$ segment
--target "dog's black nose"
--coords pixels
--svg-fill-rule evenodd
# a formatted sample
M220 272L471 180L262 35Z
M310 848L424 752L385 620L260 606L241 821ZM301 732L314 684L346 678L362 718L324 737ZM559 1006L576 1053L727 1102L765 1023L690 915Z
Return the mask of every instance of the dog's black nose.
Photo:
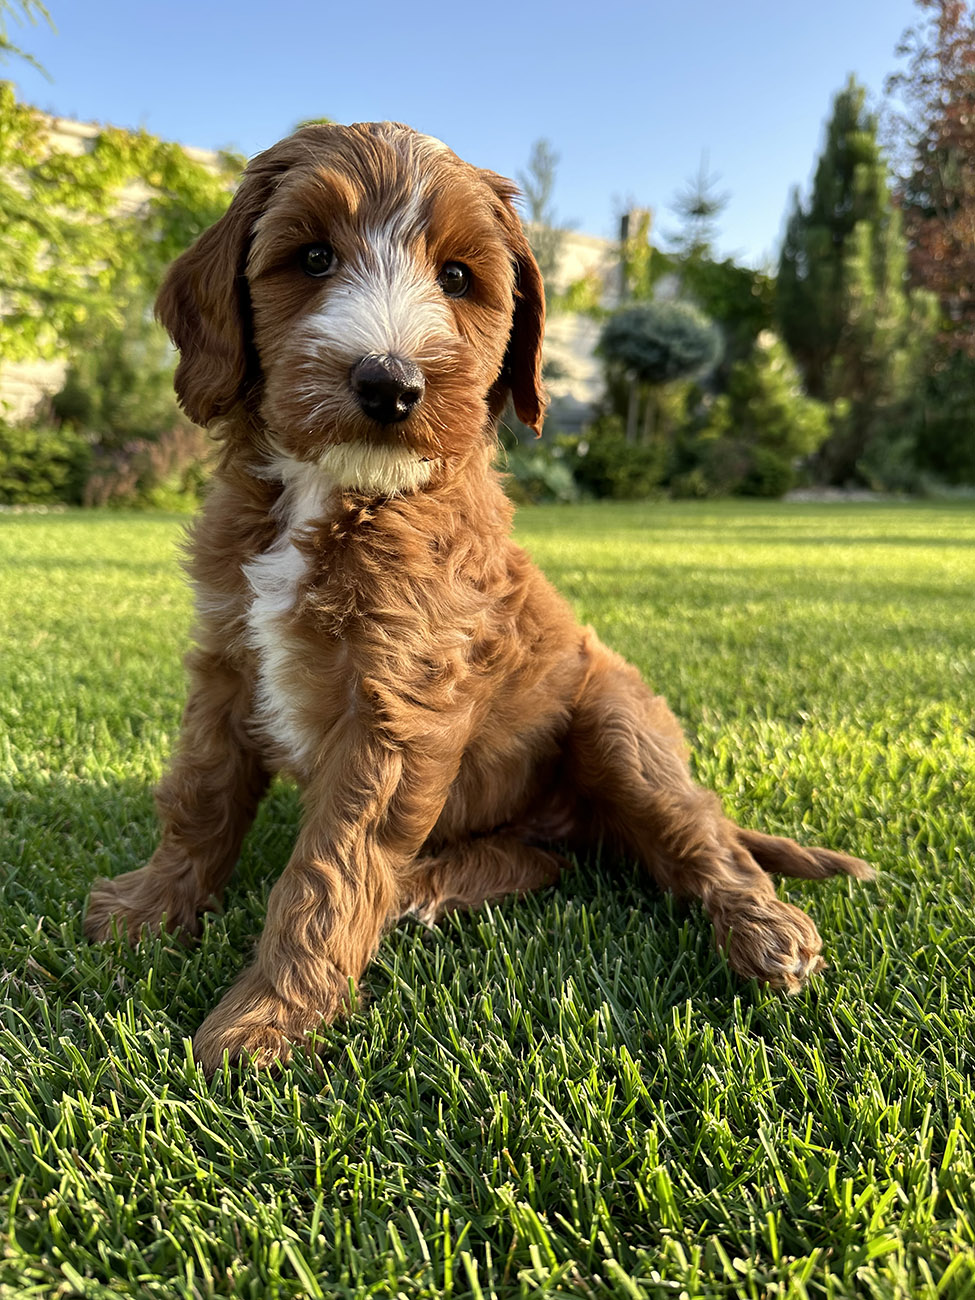
M351 370L351 384L361 408L366 415L380 424L390 424L405 420L423 395L425 385L423 374L413 362L391 355L366 355Z

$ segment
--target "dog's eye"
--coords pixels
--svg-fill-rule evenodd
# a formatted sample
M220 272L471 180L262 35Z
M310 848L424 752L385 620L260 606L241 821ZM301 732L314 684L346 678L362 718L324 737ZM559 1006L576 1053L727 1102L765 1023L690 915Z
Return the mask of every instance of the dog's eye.
M444 292L447 296L458 298L466 294L470 286L471 274L468 268L462 264L455 262L447 262L441 269L438 280Z
M327 243L308 245L300 251L299 258L300 264L303 270L307 275L318 278L325 276L333 269L335 258L333 249Z

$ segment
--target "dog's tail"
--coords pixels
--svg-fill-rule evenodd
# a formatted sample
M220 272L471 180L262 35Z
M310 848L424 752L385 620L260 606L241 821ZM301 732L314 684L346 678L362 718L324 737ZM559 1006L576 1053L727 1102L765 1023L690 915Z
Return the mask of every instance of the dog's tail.
M874 879L876 873L872 867L864 861L832 850L816 847L805 848L792 840L738 827L739 839L761 868L768 873L817 880L844 874L864 880Z

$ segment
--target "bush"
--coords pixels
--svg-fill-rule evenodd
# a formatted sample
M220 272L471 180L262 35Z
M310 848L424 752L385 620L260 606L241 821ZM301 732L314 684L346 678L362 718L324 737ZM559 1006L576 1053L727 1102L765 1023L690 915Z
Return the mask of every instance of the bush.
M510 499L519 504L547 502L573 502L579 500L581 493L573 474L571 448L564 445L568 440L559 439L552 443L529 444L517 443L507 447L501 458L501 467L507 471L504 480L505 490Z
M8 505L43 504L81 504L93 452L88 442L75 432L65 429L31 428L0 423L0 503Z
M179 511L191 511L197 507L207 477L212 445L206 433L197 427L182 425L166 432L154 440L133 440L115 449L101 447L94 449L91 472L84 489L83 504L91 506L113 506L146 507Z
M676 497L717 497L734 495L773 498L781 497L798 483L795 458L785 455L778 449L749 443L733 434L723 423L720 430L709 428L679 440L675 455L675 468L669 483L671 494Z
M716 427L710 426L701 431L688 433L677 440L673 467L669 483L670 494L678 498L696 498L729 496L739 492L750 471L752 460L749 448L741 442L730 437L725 420L719 420Z
M618 499L640 499L651 495L661 484L666 466L667 448L660 440L642 444L627 443L622 420L615 416L606 416L596 421L586 432L585 439L579 441L579 453L575 465L575 479L582 488L595 497Z
M797 476L794 462L775 449L759 445L750 449L750 463L747 472L738 489L740 495L769 498L780 498L796 485Z
M975 485L975 359L958 351L946 358L939 358L920 388L914 418L915 457L918 471L952 485Z
M880 492L914 493L924 486L925 477L919 469L915 431L908 423L894 424L880 430L872 437L857 464L857 476L872 490Z
M727 391L711 403L700 426L678 439L671 487L675 495L740 495L780 497L796 484L796 466L824 442L830 431L830 408L804 394L797 372L783 344L769 331L760 334L749 357L731 367Z
M152 319L150 304L137 295L124 306L122 326L104 327L79 350L70 364L62 389L51 401L52 413L63 429L83 438L90 448L89 473L79 498L84 505L146 507L187 511L196 507L207 472L210 444L204 431L191 424L179 409L173 390L174 352L163 329Z
M136 440L156 440L162 433L188 421L179 409L173 389L175 354L163 329L152 319L150 304L133 301L125 306L122 326L106 329L88 341L71 362L62 389L52 399L53 416L60 423L88 435L103 448L119 450Z

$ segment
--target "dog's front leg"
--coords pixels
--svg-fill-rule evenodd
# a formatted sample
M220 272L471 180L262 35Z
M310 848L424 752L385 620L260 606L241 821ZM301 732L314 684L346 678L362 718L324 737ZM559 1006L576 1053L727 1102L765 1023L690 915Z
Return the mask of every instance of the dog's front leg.
M114 923L134 945L144 930L156 931L164 925L195 935L199 931L199 911L219 903L269 777L243 724L250 708L248 686L238 670L218 655L198 648L189 655L190 693L184 714L178 752L155 794L161 827L161 842L147 866L93 883L84 924L85 932L93 940L109 939Z
M441 754L435 761L360 735L336 744L304 789L305 816L294 853L269 897L266 922L253 965L242 974L196 1033L193 1055L205 1073L211 1076L228 1053L231 1060L249 1057L260 1066L288 1060L292 1044L339 1013L348 1001L351 981L358 981L375 951L386 923L396 913L402 874L437 821L457 765Z

